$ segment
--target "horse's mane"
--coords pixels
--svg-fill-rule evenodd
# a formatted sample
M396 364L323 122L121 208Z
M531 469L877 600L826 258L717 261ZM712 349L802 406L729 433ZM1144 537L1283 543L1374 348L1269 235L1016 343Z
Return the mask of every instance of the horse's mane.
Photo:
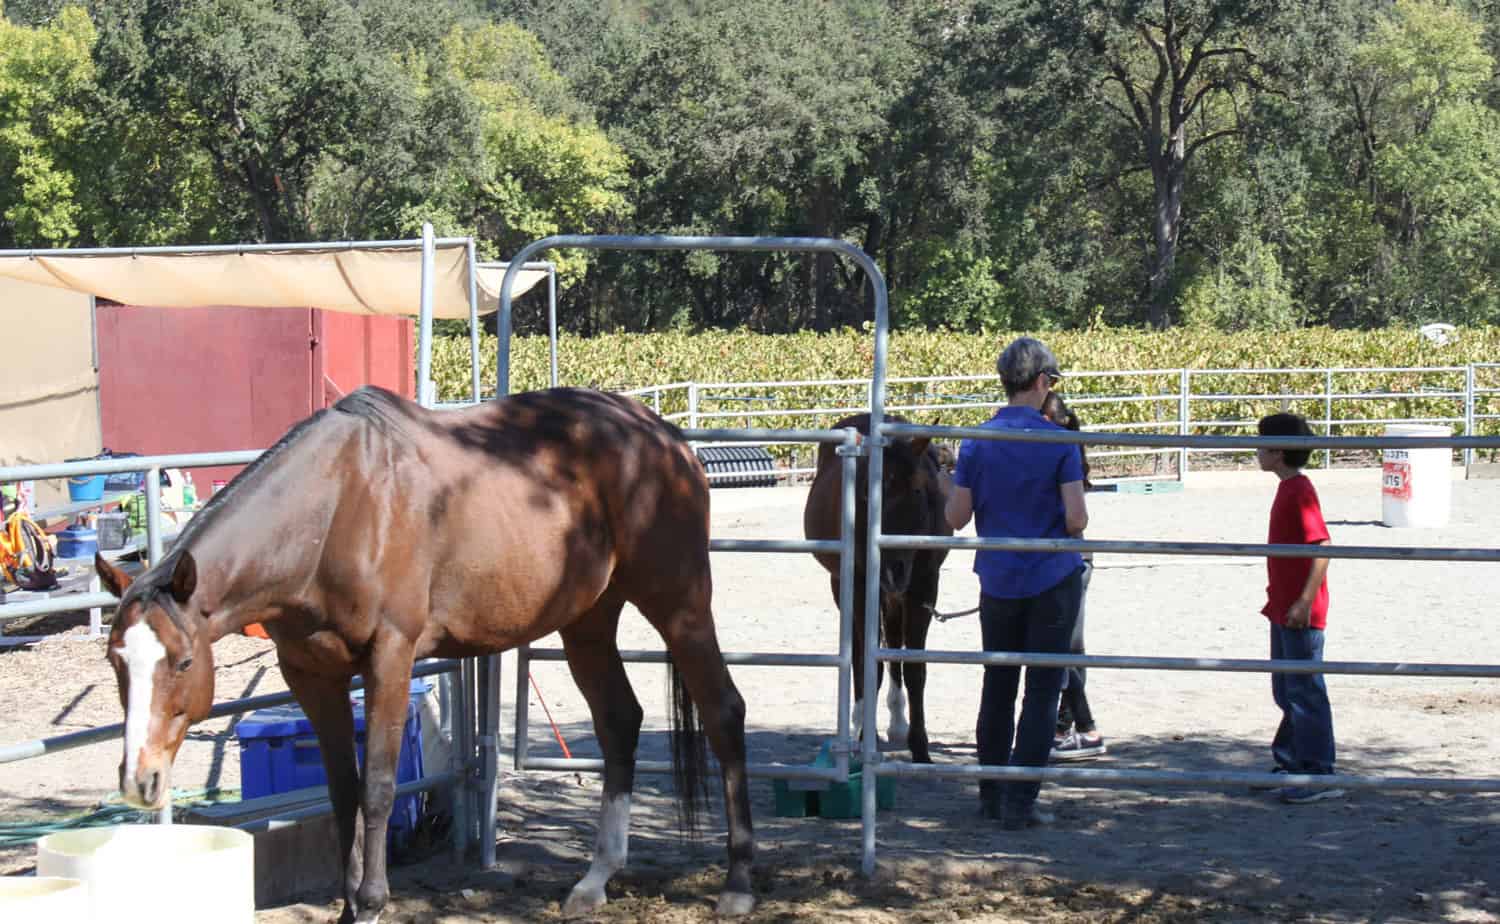
M250 483L258 480L260 474L285 454L288 449L332 414L339 413L358 418L371 424L383 434L389 435L402 433L410 414L402 398L377 386L364 386L342 398L329 408L318 411L296 424L268 449L250 463L227 485L211 497L202 509L195 514L179 534L170 551L139 580L131 584L121 602L121 608L129 600L167 587L180 556L198 535L212 525L232 499Z

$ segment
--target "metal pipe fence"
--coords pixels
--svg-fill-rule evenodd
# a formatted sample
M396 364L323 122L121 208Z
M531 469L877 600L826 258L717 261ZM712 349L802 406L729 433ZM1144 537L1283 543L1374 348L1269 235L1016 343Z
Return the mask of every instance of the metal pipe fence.
M145 524L146 554L149 561L159 561L164 545L161 498L160 471L169 468L186 468L249 464L264 450L240 451L111 458L62 463L14 466L0 466L0 483L108 474L145 473L143 488L146 509ZM114 606L117 601L112 595L101 593L63 595L0 605L0 635L6 622L24 617Z
M834 767L826 770L776 765L753 766L751 772L794 778L847 779L849 766L849 694L854 666L852 650L854 557L854 509L857 457L868 450L855 431L750 431L729 429L703 430L697 417L690 419L685 436L694 443L709 441L733 442L778 441L828 442L840 444L843 510L840 538L840 629L837 731L833 749ZM827 253L848 258L862 269L870 285L877 317L881 320L875 339L876 380L871 385L873 420L879 420L883 372L887 347L884 322L889 310L884 277L867 253L842 240L813 238L586 236L555 236L533 242L516 253L517 264L546 249L569 247L599 250L707 250L749 252ZM497 395L509 393L510 293L516 271L510 268L502 282L497 359ZM529 645L518 650L515 757L516 767L541 766L527 763L526 718ZM794 542L720 544L725 551L802 551L807 544ZM868 453L872 483L879 484L883 453ZM493 837L482 838L483 860L487 866L493 859ZM548 762L549 768L585 769L584 765L565 760ZM689 410L698 406L697 386L688 384ZM879 496L870 498L869 516L879 518ZM743 663L756 663L758 656L747 652ZM659 410L662 391L658 390L652 396ZM637 763L637 769L651 769L649 764Z
M1188 471L1190 453L1234 452L1263 447L1360 451L1390 448L1460 448L1467 456L1500 448L1500 438L1478 436L1483 422L1500 419L1487 403L1500 393L1486 378L1500 363L1406 369L1141 370L1076 373L1068 378L1134 381L1155 393L1085 394L1070 397L1076 406L1115 404L1147 408L1153 419L1115 422L1081 433L886 424L886 411L982 410L1003 400L983 387L944 392L960 383L995 383L992 376L887 378L888 303L883 279L870 257L845 242L824 239L555 237L535 242L518 252L501 282L497 394L509 393L510 291L517 271L531 255L548 248L833 252L858 263L872 283L875 322L872 378L801 382L671 383L632 390L666 418L686 425L686 436L695 443L837 443L841 460L844 517L838 542L791 540L712 540L711 551L773 553L840 552L840 646L837 654L725 653L728 664L837 668L839 676L834 768L755 764L751 772L779 777L847 781L850 762L850 689L856 668L872 691L881 660L1239 672L1311 672L1307 662L990 652L911 652L871 646L857 664L853 656L854 504L857 456L868 455L870 533L865 562L867 638L878 638L880 554L893 548L1005 548L1034 551L1089 550L1159 554L1498 561L1496 550L1322 546L1316 550L1274 545L997 538L975 540L881 534L883 453L874 450L893 438L927 435L951 439L1006 439L1121 447L1113 455L1177 456L1177 478ZM482 863L493 862L500 677L498 656L432 668L461 675L450 696L456 710L453 766L433 783L455 788L455 849L460 849L477 823ZM1164 785L1199 786L1313 782L1312 778L1271 774L923 765L882 761L876 746L876 699L868 696L859 720L863 731L862 758L871 776L938 776L1072 782L1087 785ZM167 465L242 464L259 452L91 461L59 465L0 468L0 480L147 470L148 552L158 561L165 543L159 527L160 490L154 474ZM1240 410L1195 412L1195 406L1242 405L1247 402L1318 403L1323 416L1305 415L1325 432L1314 438L1259 438L1201 432L1244 428L1253 423ZM601 770L603 761L534 758L527 755L527 666L530 660L559 660L560 650L518 651L515 760L519 769ZM1494 678L1500 669L1492 665L1326 662L1315 665L1320 673ZM869 410L873 436L859 443L851 431L706 427L705 423L812 418ZM1460 792L1500 791L1500 780L1340 777L1319 780L1353 788L1413 788ZM795 390L828 386L861 391L836 408L765 408L774 395L722 394L726 390ZM1415 421L1461 424L1464 436L1451 438L1334 437L1333 430ZM82 732L90 741L41 740L0 751L5 760L25 759L117 735L118 727ZM1427 401L1419 416L1398 418L1343 414L1344 406L1373 401ZM876 843L875 786L865 785L862 797L862 868L873 873ZM1418 377L1417 390L1336 387L1345 375ZM1320 387L1250 390L1232 383L1265 376L1318 377ZM549 312L551 377L556 380L556 317ZM660 651L630 651L627 661L665 661ZM56 606L73 610L104 595L81 595ZM1231 383L1195 393L1194 379L1213 383L1217 376ZM214 708L259 708L260 697ZM642 772L666 771L666 762L640 762ZM425 363L420 398L431 404ZM427 231L426 248L460 241L434 241ZM0 606L0 622L18 610ZM887 391L907 390L888 403Z
M1446 424L1464 436L1500 431L1500 363L1476 363L1465 366L1111 370L1068 372L1064 380L1077 385L1063 392L1073 409L1095 408L1104 416L1153 414L1154 419L1086 423L1083 429L1091 433L1146 431L1191 436L1252 429L1259 417L1240 414L1245 407L1300 406L1310 425L1327 437L1403 423ZM771 381L677 382L629 388L619 392L639 398L665 419L691 430L722 424L767 425L781 429L793 421L833 422L840 417L868 411L871 379L842 378ZM888 397L887 411L906 415L981 411L986 415L1005 400L994 375L894 376L889 383L905 389ZM1185 478L1192 456L1228 456L1250 451L1242 447L1164 445L1156 447L1107 448L1090 452L1090 460L1159 459L1155 473L1124 473L1097 481ZM1440 386L1360 388L1339 387L1348 380L1381 377L1393 382L1430 376L1443 380ZM1384 416L1359 412L1362 407L1425 402L1426 411ZM783 478L809 474L815 470L795 456L773 472ZM1225 381L1236 379L1269 382L1265 388L1223 388ZM1327 469L1337 464L1331 451L1318 452L1317 464ZM733 481L735 473L710 472L710 482ZM1463 462L1472 465L1475 450L1463 449ZM1291 379L1299 387L1286 387L1271 380ZM699 447L726 445L718 441L697 441ZM1448 407L1446 411L1433 410L1432 403ZM1165 390L1151 391L1163 383L1171 385Z
M248 464L260 456L264 450L110 458L65 463L0 467L0 482L62 478L90 475L144 472L146 556L147 564L161 561L166 545L162 521L160 472L167 468L185 468ZM57 613L114 608L119 602L112 594L93 592L69 594L0 605L0 635L6 623L19 618ZM121 723L49 738L0 746L0 763L32 758L117 737L124 731ZM448 771L407 785L410 791L452 786L456 814L466 799L468 773L472 768L460 758L463 752L454 747L455 765ZM296 701L289 693L239 699L214 705L209 717L232 715ZM440 661L417 665L413 677L447 673L457 669L457 661ZM467 716L463 700L454 703L450 697L450 707L454 709L453 724L458 725ZM457 840L466 829L455 815L455 853L463 849ZM170 805L157 816L160 823L171 823ZM97 617L90 634L99 632Z
M1245 415L1245 408L1296 407L1323 436L1374 430L1386 425L1408 423L1448 424L1461 436L1500 431L1500 363L1476 363L1465 366L1103 370L1066 373L1064 393L1072 408L1095 408L1105 416L1150 416L1154 419L1086 423L1086 432L1154 431L1189 436L1253 429L1260 414ZM718 423L779 426L795 420L827 421L868 410L871 378L771 381L678 382L623 390L651 405L662 417L689 429ZM887 411L906 415L982 411L987 414L1005 399L994 375L891 377ZM1243 447L1163 446L1107 449L1090 453L1091 460L1142 458L1173 462L1167 476L1181 481L1189 469L1191 456L1220 456L1246 452ZM813 468L794 462L776 470L783 477L810 473ZM1407 406L1401 414L1361 413L1361 408ZM1328 469L1337 463L1332 452L1320 452L1317 464ZM1349 383L1374 378L1388 383L1380 387L1350 387ZM1117 480L1162 477L1157 474L1122 474ZM1463 462L1472 463L1474 449L1463 450ZM1402 383L1412 380L1427 381L1412 388Z
M42 739L35 739L0 746L0 764L27 760L108 741L124 735L124 723L115 723ZM425 772L421 778L399 784L396 790L397 796L447 787L451 789L456 812L474 767L461 760L459 750L453 749L450 767L443 771ZM295 703L295 697L289 692L241 698L215 704L206 718L217 718ZM324 800L308 806L278 812L273 816L276 821L295 823L333 813L332 804ZM412 677L446 674L460 669L460 662L450 659L420 661L413 669ZM157 823L172 824L172 806L170 802L157 814ZM463 848L459 838L464 829L455 817L454 853L460 855ZM265 817L242 823L237 827L249 827L266 822ZM363 680L357 677L350 685L351 690L364 688Z
M1018 781L1048 781L1090 786L1174 786L1191 787L1316 785L1360 789L1407 789L1471 793L1500 792L1500 777L1476 778L1391 777L1223 772L1192 772L1149 769L1120 770L981 765L920 765L870 759L873 748L866 744L865 772L871 776L934 777ZM1396 662L1329 662L1082 655L1022 652L915 651L880 647L867 652L864 667L868 678L885 662L1236 672L1320 673L1345 675L1500 678L1500 665ZM1223 543L1055 539L1004 537L960 538L880 534L880 521L872 517L870 543L877 569L881 550L924 548L1121 552L1175 555L1226 555L1252 557L1339 558L1498 562L1500 550L1467 548L1323 546ZM1200 450L1338 448L1352 449L1425 448L1497 449L1498 437L1312 437L1164 436L1152 434L1089 434L1060 430L1046 431L927 427L876 422L871 428L886 437L941 436L952 438L1090 445L1115 442L1143 446L1162 446L1171 441ZM862 793L863 872L874 873L876 854L876 787L866 785ZM873 742L876 729L874 710L867 708L862 727L866 742ZM879 612L871 606L866 613L866 632L873 632Z
M850 735L850 688L855 667L853 649L853 594L855 543L853 515L858 457L861 453L858 430L691 430L683 431L689 441L748 442L808 442L836 444L841 460L841 488L843 507L839 540L760 540L710 539L710 552L810 554L816 552L840 554L839 650L832 654L723 651L725 664L768 667L831 667L839 672L832 768L818 768L780 763L749 764L750 775L786 779L846 782L849 773ZM556 662L567 660L562 648L518 647L513 758L514 769L602 771L603 760L587 758L533 758L529 752L529 668L532 661ZM660 650L621 650L625 663L668 663L667 652ZM637 773L672 772L670 763L637 760Z

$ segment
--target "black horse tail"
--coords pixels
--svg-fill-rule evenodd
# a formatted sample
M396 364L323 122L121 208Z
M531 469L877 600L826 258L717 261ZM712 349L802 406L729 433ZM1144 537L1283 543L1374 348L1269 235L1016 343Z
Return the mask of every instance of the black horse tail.
M668 654L667 662L671 701L669 707L674 785L678 796L678 820L680 833L689 840L699 836L699 820L701 811L711 798L707 784L708 762L706 738L698 711L682 680L681 673Z

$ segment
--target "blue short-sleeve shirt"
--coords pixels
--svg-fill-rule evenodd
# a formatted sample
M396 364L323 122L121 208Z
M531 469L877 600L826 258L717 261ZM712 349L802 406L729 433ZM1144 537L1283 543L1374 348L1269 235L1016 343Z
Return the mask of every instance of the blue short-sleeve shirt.
M983 537L1068 538L1060 485L1083 480L1082 456L1078 445L1045 443L966 440L960 446L953 483L971 490L977 535ZM1051 588L1082 566L1082 556L1075 552L1018 552L983 550L976 553L974 569L985 595L1010 599L1031 597ZM1017 405L1002 407L983 427L991 429L1061 429L1033 408Z

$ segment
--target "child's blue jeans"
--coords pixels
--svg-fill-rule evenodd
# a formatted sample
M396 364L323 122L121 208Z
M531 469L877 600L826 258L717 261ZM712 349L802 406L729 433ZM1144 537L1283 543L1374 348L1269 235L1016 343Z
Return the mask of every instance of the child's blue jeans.
M1273 758L1278 766L1294 773L1329 774L1334 772L1335 748L1331 709L1323 674L1272 673L1273 700L1282 711L1282 718L1272 745ZM1270 623L1271 656L1273 660L1323 661L1324 631L1317 629L1293 629Z

